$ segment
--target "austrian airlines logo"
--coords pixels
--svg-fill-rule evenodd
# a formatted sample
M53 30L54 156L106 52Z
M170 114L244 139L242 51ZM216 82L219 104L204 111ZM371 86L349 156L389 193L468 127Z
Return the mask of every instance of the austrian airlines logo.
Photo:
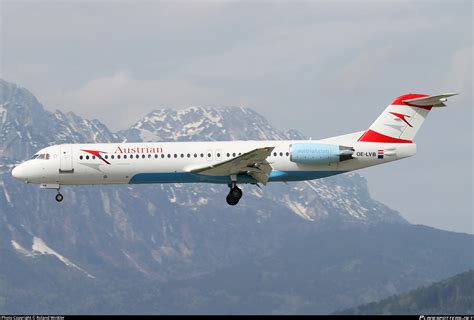
M389 113L394 115L403 121L409 126L412 127L412 125L408 122L406 118L410 118L410 116L398 113L393 112L389 112Z
M106 153L108 152L93 150L85 150L81 149L81 151L83 151L97 157L103 161L107 164L111 165L110 164L110 162L109 162L102 157L101 154L102 153Z

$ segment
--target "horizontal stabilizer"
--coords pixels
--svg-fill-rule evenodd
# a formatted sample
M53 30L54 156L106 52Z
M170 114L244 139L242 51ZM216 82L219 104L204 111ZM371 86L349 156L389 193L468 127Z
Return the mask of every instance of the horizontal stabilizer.
M447 93L445 94L437 95L433 96L429 96L420 98L415 98L413 99L401 100L405 103L409 105L418 106L427 106L438 107L442 107L447 106L443 103L447 101L447 98L459 94L457 93Z

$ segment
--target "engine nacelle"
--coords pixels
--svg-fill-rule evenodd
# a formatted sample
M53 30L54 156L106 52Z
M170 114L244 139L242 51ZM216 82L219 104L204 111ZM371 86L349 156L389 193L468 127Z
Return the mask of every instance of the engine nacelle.
M334 163L347 160L352 159L352 154L354 153L354 149L350 147L335 145L328 144L310 143L297 143L290 145L290 159L292 162L304 164L327 164Z

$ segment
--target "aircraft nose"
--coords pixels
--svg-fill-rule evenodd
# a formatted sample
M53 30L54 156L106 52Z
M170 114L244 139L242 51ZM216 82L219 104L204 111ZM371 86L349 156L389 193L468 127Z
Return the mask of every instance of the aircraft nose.
M23 165L21 164L17 166L12 170L12 176L17 179L23 180L27 179L26 171Z

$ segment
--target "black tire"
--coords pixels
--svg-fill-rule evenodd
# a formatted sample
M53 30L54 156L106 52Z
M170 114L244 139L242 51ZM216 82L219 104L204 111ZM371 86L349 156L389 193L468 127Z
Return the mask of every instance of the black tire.
M241 189L237 187L235 187L231 189L229 194L235 199L240 200L240 198L241 198L243 194Z
M229 193L226 198L227 203L232 206L236 205L239 201L239 199L233 198L231 194Z
M56 201L59 202L63 201L63 197L64 198L62 194L58 193L55 197Z

